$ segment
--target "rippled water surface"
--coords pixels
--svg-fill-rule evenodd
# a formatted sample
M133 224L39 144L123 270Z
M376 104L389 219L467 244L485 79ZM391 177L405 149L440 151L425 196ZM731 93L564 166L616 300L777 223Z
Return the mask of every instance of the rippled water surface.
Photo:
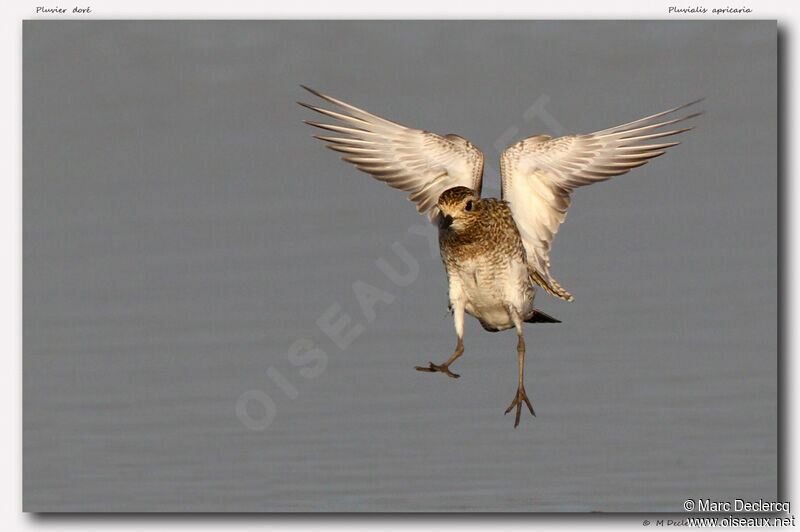
M679 511L685 498L775 499L777 492L777 310L776 27L774 23L421 22L25 22L24 37L24 508L30 511ZM296 84L309 84L408 125L466 136L486 152L485 194L499 195L497 149L531 134L595 131L706 95L707 112L668 154L624 177L579 191L551 254L554 276L577 297L570 305L540 293L539 306L564 321L557 326L527 325L527 388L539 417L524 416L518 430L503 412L515 393L517 367L514 332L488 334L470 317L466 330L466 353L453 367L460 380L413 371L413 365L448 358L456 340L446 309L445 269L430 250L424 221L402 195L337 160L299 120L312 117L294 101L314 99ZM375 262L382 258L401 274L408 273L402 255L418 265L398 287ZM356 296L368 285L377 301L365 312Z

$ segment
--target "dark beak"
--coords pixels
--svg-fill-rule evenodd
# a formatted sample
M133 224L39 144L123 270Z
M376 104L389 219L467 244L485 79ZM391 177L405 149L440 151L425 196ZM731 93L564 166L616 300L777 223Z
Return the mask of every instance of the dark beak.
M450 215L445 215L440 213L439 218L438 224L440 229L446 229L452 225L453 221L453 217Z

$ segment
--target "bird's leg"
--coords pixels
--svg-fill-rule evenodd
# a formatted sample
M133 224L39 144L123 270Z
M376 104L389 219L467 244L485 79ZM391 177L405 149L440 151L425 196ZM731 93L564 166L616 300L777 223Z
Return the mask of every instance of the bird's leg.
M457 346L454 353L447 361L440 365L434 364L433 362L429 362L429 366L415 366L415 369L419 371L430 372L442 372L452 378L459 378L460 375L452 373L449 369L450 364L463 354L464 348L462 339L459 335Z
M465 301L460 298L455 298L455 300L451 297L451 306L454 316L454 324L458 337L458 342L454 354L444 363L439 366L429 361L429 366L414 366L418 371L431 372L442 372L452 378L459 378L459 375L452 373L449 369L449 365L455 361L464 352L463 339L464 316L465 310ZM453 292L451 288L451 296Z
M536 415L532 406L526 394L523 380L524 370L525 344L523 336L521 323L517 324L518 319L515 319L515 325L517 325L518 337L518 343L517 348L519 360L519 374L518 389L514 399L508 408L505 412L507 415L516 405L515 428L519 425L522 403L525 403L533 416Z

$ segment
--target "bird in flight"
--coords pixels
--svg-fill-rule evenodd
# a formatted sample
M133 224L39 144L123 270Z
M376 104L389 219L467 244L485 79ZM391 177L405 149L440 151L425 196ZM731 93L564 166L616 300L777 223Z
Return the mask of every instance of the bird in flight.
M331 149L346 154L341 158L392 187L409 192L408 200L417 203L417 210L438 225L440 252L447 274L449 289L449 309L453 312L458 344L452 356L444 363L415 367L419 371L444 374L458 379L449 366L464 353L463 334L465 312L476 318L487 331L496 332L515 327L518 338L518 389L506 413L516 407L515 428L519 425L522 403L535 415L523 383L525 349L522 323L556 323L560 321L534 308L534 297L538 288L562 300L573 301L573 296L554 279L550 272L549 251L555 234L566 216L574 189L624 174L680 143L659 141L693 128L664 129L697 116L699 112L675 118L677 112L702 100L695 101L644 118L593 133L562 136L534 135L507 148L501 155L501 199L481 197L484 156L471 142L455 134L441 135L404 126L304 86L306 90L332 105L332 109L297 102L339 123L305 122L336 135L314 135Z

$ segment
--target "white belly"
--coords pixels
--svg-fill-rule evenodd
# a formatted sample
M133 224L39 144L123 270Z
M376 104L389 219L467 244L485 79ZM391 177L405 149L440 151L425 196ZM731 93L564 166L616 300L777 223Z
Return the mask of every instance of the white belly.
M525 265L511 263L502 268L477 266L471 263L451 273L457 276L456 282L450 284L461 294L451 294L451 298L455 295L461 295L465 300L465 311L479 320L485 328L503 330L515 326L509 311L509 307L516 309L520 316L525 316L531 307L533 297Z
M466 308L466 312L480 320L484 326L498 330L504 330L513 327L513 322L508 312L504 307L497 305L475 305L468 302Z

